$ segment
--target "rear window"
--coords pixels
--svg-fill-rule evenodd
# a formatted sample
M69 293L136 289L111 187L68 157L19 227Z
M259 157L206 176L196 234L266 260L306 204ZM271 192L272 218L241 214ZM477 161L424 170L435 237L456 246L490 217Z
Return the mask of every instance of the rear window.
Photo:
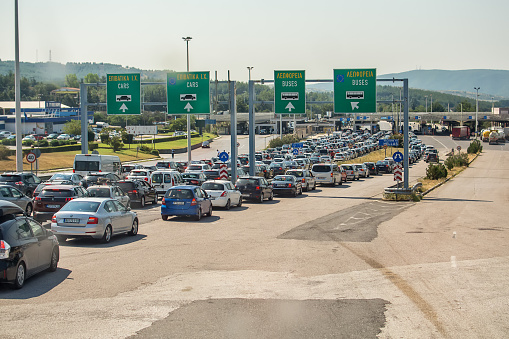
M110 197L110 189L108 188L89 188L87 190L89 197Z
M117 184L124 192L128 192L134 190L135 186L136 185L132 182L117 182Z
M124 172L124 173L132 171L134 168L134 166L122 166L122 172Z
M75 161L74 169L78 171L98 171L100 170L98 161L81 161L77 160L79 161Z
M71 201L64 205L60 210L61 211L68 211L87 212L96 212L101 204L99 202L85 201L81 201L71 200Z
M166 192L165 198L174 199L192 199L195 197L194 196L192 191L188 189L171 189Z
M240 179L237 181L237 185L247 185L245 186L254 185L258 185L259 183L258 179Z
M193 170L201 170L202 168L202 166L196 165L191 165L186 169Z
M220 191L224 190L224 186L223 184L215 183L205 183L202 185L202 189L207 190L215 190Z
M349 165L343 165L342 167L346 170L352 170L355 168L353 166Z
M50 178L50 181L63 180L70 180L72 176L71 174L57 174L59 173L55 174Z
M330 172L332 171L332 167L327 165L314 165L312 169L312 171L317 172Z
M39 195L39 197L70 197L73 195L73 191L72 190L52 189L43 189Z
M21 177L22 176L16 175L3 174L1 175L0 176L0 181L7 182L18 182L22 180Z
M152 182L155 183L162 183L163 181L163 174L161 173L157 173L152 175Z
M199 174L193 173L183 173L182 176L184 178L199 178Z
M303 177L304 175L305 174L301 171L287 171L286 174L288 175L292 175L296 177Z

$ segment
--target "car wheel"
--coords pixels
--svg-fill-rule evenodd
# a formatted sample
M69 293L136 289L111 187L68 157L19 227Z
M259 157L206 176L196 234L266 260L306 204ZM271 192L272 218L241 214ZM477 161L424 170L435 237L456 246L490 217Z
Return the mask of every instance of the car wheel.
M306 190L307 193L309 190L309 183L307 183L306 186L305 190Z
M145 207L145 196L142 196L140 200L140 204L141 208Z
M269 201L272 201L274 197L274 196L273 192L271 192L269 197Z
M239 197L239 201L237 205L237 207L241 207L243 202L242 199L242 197Z
M152 202L152 205L156 205L158 202L158 196L156 195L155 194L154 199Z
M201 219L202 215L201 208L199 208L197 214L195 218L195 220L199 221Z
M106 228L102 238L101 237L101 242L105 243L109 243L111 240L112 233L112 229L110 225L109 224Z
M211 217L213 212L212 213L213 209L212 203L209 208L209 211L207 215L210 217Z
M133 222L131 231L128 234L132 236L136 236L138 233L138 228L139 224L137 219L136 218Z
M316 190L316 181L313 186L312 190Z
M225 206L225 209L228 210L230 209L231 205L230 199L229 198Z
M161 215L163 221L164 219L164 221L168 220L168 215Z
M55 248L52 253L51 258L50 267L47 269L51 272L57 271L56 270L58 265L59 255L58 250Z
M26 270L24 262L20 262L16 270L16 274L14 284L14 288L17 289L21 289L24 285L26 277Z
M299 194L298 189L296 189L294 195L294 197L297 197Z
M60 235L56 235L56 237L59 243L64 243L67 239L67 237L65 236Z
M303 193L302 187L299 191L299 195L302 195Z
M263 192L261 192L260 197L260 198L259 202L262 203L264 202L264 199Z
M33 208L31 203L28 203L26 207L25 212L27 216L31 216L32 212L33 212Z

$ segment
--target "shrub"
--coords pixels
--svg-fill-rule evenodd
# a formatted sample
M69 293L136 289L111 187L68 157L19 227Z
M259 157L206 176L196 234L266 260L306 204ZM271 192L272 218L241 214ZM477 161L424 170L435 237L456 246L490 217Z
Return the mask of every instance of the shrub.
M5 139L1 140L1 142L4 146L5 145L14 146L16 144L16 140L14 139Z
M56 146L60 146L60 140L57 140L55 139L50 141L50 146L54 147Z
M143 145L140 146L140 151L146 153L150 153L152 149L149 146Z
M444 164L450 171L453 167L457 167L468 166L468 157L466 153L460 153L462 154L454 155L449 157L445 160Z
M94 142L90 142L89 141L88 146L89 151L92 151L98 148L98 144Z
M121 150L124 145L122 142L120 137L116 136L109 138L109 144L112 148L114 152Z
M25 146L32 146L34 142L31 140L24 140L23 142L22 140L22 145Z
M49 145L49 144L48 140L44 139L42 139L36 142L36 146L41 147L48 147Z
M470 154L474 154L480 152L482 152L483 147L482 146L480 140L476 139L470 143L470 144L467 149L467 152Z
M395 134L389 137L391 138L388 139L397 139L398 141L398 147L400 148L404 147L404 138L402 134Z
M109 134L100 134L101 143L108 144L110 144L110 138Z
M448 172L446 168L443 164L429 164L428 168L426 170L426 177L427 179L436 180L442 178L446 178L448 173Z
M272 139L269 143L268 147L271 148L281 147L285 144L290 144L299 142L300 140L298 137L292 134L284 135L282 139L278 138Z
M155 156L159 156L159 151L156 149L154 149L150 151L150 155L151 154Z
M10 150L4 145L0 145L0 160L6 160L10 154Z

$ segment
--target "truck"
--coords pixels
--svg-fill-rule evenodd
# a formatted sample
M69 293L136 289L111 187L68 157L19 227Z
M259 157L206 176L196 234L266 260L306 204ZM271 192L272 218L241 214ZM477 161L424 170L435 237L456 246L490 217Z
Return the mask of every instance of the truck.
M482 140L484 142L488 142L489 140L489 136L491 132L491 130L487 129L489 130L483 130L481 134Z
M490 132L489 139L489 143L490 145L495 144L505 143L505 135L503 131L499 130L494 130Z
M470 128L467 126L456 126L452 128L452 138L453 140L462 139L470 139Z
M73 168L73 173L77 173L85 176L93 172L111 172L121 176L121 164L120 160L118 156L110 155L88 154L76 154L75 156Z

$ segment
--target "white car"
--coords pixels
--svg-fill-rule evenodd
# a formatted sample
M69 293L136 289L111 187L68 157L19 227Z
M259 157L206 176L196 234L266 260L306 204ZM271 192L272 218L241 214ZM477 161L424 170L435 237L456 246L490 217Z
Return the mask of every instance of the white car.
M145 181L151 185L152 185L151 171L146 169L133 169L126 178L126 180L134 180Z
M239 207L242 206L242 198L240 190L237 190L233 184L229 181L225 180L211 180L203 183L201 187L209 196L211 200L213 206L223 207L226 209L230 209L231 206L234 205Z
M186 168L185 172L194 172L198 171L199 172L203 172L207 170L210 170L211 168L208 164L204 164L200 163L198 164L191 164Z
M23 141L28 141L26 140L34 141L35 143L36 139L33 135L29 135L25 136L22 140Z
M58 136L57 139L58 140L68 140L70 139L70 135L68 134L62 134Z

